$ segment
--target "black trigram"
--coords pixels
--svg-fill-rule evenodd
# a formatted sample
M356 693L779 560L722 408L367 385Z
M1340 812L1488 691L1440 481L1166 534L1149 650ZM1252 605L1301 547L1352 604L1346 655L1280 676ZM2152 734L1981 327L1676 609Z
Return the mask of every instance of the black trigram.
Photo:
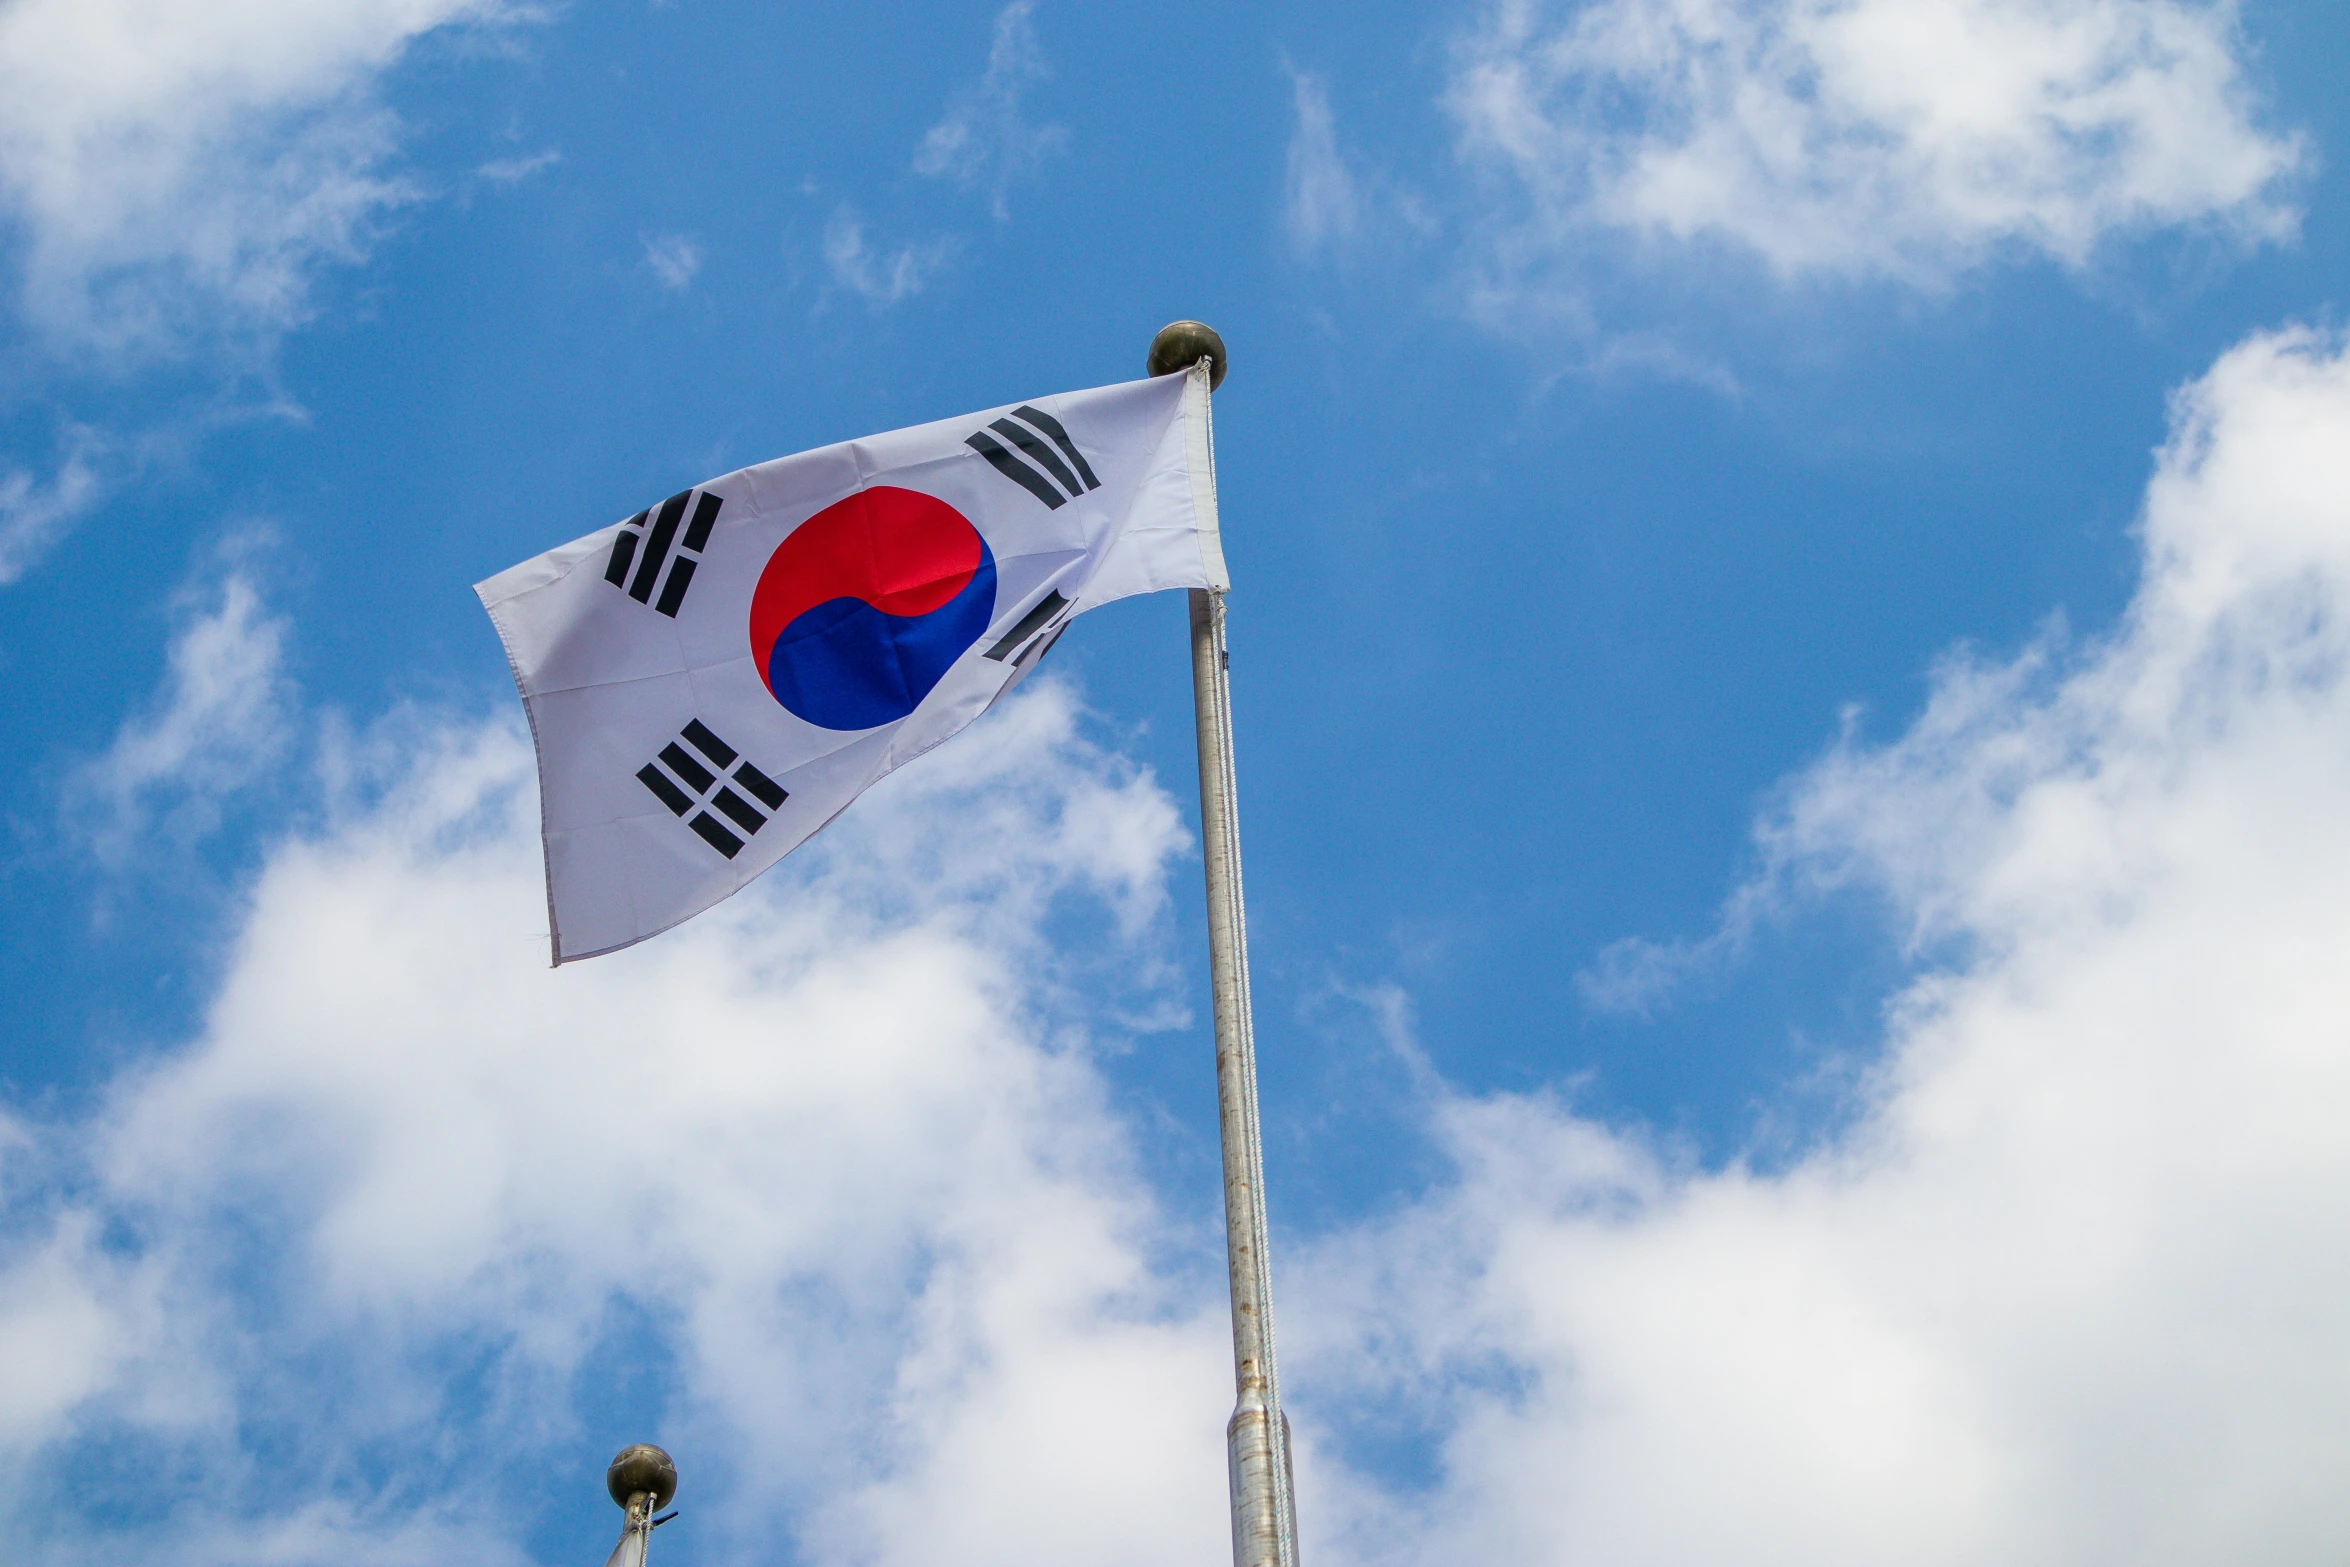
M696 719L686 724L680 737L695 749L671 742L635 776L679 818L688 818L685 824L729 860L741 852L747 836L757 833L770 818L734 786L762 801L770 813L782 807L789 793L750 763ZM741 829L741 836L711 814L714 809Z
M714 494L689 490L668 498L656 512L649 507L624 523L611 551L605 580L664 615L674 617L682 603L723 502ZM680 529L689 501L694 502L691 519ZM666 580L662 581L663 564L669 565ZM657 603L652 597L657 583L660 591Z
M1071 602L1056 590L1049 593L982 656L1000 662L1010 659L1017 665L1026 665L1041 657L1066 626L1065 612Z
M1058 508L1067 500L1099 487L1100 482L1060 421L1033 406L1024 405L966 438L966 444L986 458L999 472L1021 485L1049 508Z

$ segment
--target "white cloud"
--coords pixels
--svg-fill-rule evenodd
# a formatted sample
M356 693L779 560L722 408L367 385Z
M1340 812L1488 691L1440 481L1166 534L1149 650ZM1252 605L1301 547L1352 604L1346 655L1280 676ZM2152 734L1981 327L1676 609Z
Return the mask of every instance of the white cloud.
M0 587L15 582L84 514L99 503L105 490L98 467L107 445L97 431L84 426L70 426L65 434L65 450L54 472L44 478L19 467L0 475Z
M22 228L24 306L34 324L60 344L120 353L171 349L188 337L226 329L271 334L306 318L310 280L320 264L357 258L378 218L417 193L389 167L399 127L372 95L373 82L420 37L442 27L498 19L499 0L358 0L330 5L270 0L193 7L168 0L19 0L0 12L0 198Z
M1341 140L1325 80L1290 67L1295 121L1286 157L1282 217L1291 248L1301 258L1326 255L1341 258L1379 242L1431 239L1440 227L1418 193L1383 169L1368 165Z
M1652 1563L2339 1562L2350 1550L2338 1479L2350 1457L2350 1321L2339 1308L2350 1286L2350 1049L2350 361L2341 342L2292 331L2247 342L2182 395L2144 510L2145 578L2122 626L2088 648L2041 647L2004 666L1954 660L1910 733L1883 749L1848 741L1797 780L1763 837L1789 875L1883 896L1922 949L1959 954L1899 997L1856 1123L1786 1171L1698 1171L1545 1095L1447 1100L1437 1119L1460 1176L1394 1221L1332 1242L1293 1338L1319 1341L1294 1377L1446 1429L1441 1480L1332 1522L1354 1559Z
M878 307L891 305L919 293L945 264L955 248L951 239L943 238L919 245L909 242L885 253L869 244L862 219L851 208L843 207L828 222L824 239L824 254L828 270L835 283Z
M0 1445L157 1455L140 1525L60 1487L30 1527L45 1561L427 1561L518 1558L520 1519L487 1511L501 1484L593 1445L574 1398L623 1355L665 1365L674 1400L657 1434L685 1459L697 1538L765 1558L787 1518L812 1561L1196 1562L1220 1546L1226 1339L1212 1265L1180 1284L1150 1271L1170 1243L1105 1107L1072 989L1129 991L1127 939L1152 940L1180 821L1154 780L1083 742L1067 689L1045 681L891 781L757 889L638 952L548 972L530 749L518 723L394 719L327 769L346 781L324 827L269 856L199 1038L123 1077L96 1121L22 1131L10 1230L0 1249L0 1343L54 1344L43 1374L0 1384ZM1036 932L1048 909L1070 900L1100 912L1091 952L1047 951ZM1040 1540L1031 1506L1039 1467L1073 1480Z
M116 1301L117 1281L92 1279L94 1252L86 1224L77 1218L60 1224L56 1232L10 1257L0 1281L0 1348L23 1372L0 1409L0 1450L19 1450L61 1423L94 1390L112 1377L133 1336Z
M249 569L232 562L215 584L182 593L182 622L169 647L163 683L149 709L124 721L108 750L80 769L68 793L70 818L107 862L153 853L161 843L182 844L211 830L224 799L252 782L283 755L290 737L292 689L283 667L289 623L269 611Z
M2254 241L2289 237L2298 220L2281 187L2302 159L2299 141L2262 129L2243 78L2233 6L2185 0L1600 0L1559 17L1538 0L1501 0L1461 48L1448 98L1472 161L1501 173L1516 198L1499 224L1496 270L1515 280L1606 230L1654 241L1709 242L1757 257L1779 276L1879 276L1932 287L1997 254L2035 254L2080 268L2110 239L2181 225Z
M944 118L928 130L915 155L915 171L928 176L952 178L963 186L988 190L997 218L1007 217L1006 194L1011 183L1035 172L1065 147L1067 136L1063 126L1030 124L1020 101L1028 87L1050 77L1032 23L1033 0L1013 0L997 16L986 68L979 83L956 97Z
M645 236L642 241L646 262L664 287L673 292L682 291L689 287L702 266L703 252L699 243L691 237L682 235Z
M1359 222L1359 200L1354 178L1340 152L1333 115L1325 86L1316 78L1293 71L1292 82L1296 122L1287 154L1285 192L1285 218L1292 244L1303 253L1353 237Z
M388 214L423 194L397 167L401 127L377 94L381 80L421 38L447 29L496 25L529 14L503 0L246 0L199 6L164 0L15 0L0 9L0 219L11 276L5 286L36 354L116 375L154 370L157 361L210 354L205 382L266 366L268 347L311 315L313 285L326 267L360 260ZM155 446L186 445L221 420L253 413L186 407L142 433L74 425L53 476L15 469L0 477L0 586L16 579L121 477L97 461L110 456L130 468ZM538 160L483 166L483 178L522 178Z
M494 183L504 185L519 184L545 169L558 165L563 161L560 149L549 148L528 156L515 156L487 161L477 167L476 174Z

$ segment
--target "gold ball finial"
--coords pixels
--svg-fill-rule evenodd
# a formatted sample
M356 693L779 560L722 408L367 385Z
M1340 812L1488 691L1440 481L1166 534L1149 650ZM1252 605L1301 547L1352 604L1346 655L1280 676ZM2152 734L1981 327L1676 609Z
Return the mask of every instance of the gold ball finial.
M677 1474L671 1456L657 1446L639 1443L624 1448L613 1460L607 1471L607 1488L615 1503L626 1509L634 1495L649 1493L652 1499L648 1511L659 1511L673 1499L677 1486Z
M1148 374L1155 377L1187 370L1203 356L1210 360L1210 391L1219 388L1229 365L1224 341L1214 329L1197 320L1178 320L1162 328L1153 338L1146 363Z

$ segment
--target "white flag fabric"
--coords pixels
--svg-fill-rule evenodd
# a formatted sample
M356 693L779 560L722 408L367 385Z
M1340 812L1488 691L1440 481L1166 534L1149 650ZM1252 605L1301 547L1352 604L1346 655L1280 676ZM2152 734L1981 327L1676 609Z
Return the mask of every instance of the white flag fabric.
M733 472L477 584L527 708L538 759L553 957L556 964L617 950L665 930L729 896L816 832L876 780L961 730L1029 671L1077 613L1124 596L1167 588L1228 586L1218 533L1207 370L1052 397L811 451Z

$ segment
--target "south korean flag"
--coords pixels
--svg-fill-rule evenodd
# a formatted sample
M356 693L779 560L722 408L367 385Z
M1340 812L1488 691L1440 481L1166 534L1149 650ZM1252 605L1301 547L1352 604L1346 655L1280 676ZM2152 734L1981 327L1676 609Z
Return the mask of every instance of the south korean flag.
M1206 365L1187 373L1058 396L781 458L701 484L478 584L523 696L537 751L554 962L615 951L667 929L727 897L825 825L871 783L962 729L1032 669L1077 613L1124 596L1163 589L1228 586L1217 526Z

